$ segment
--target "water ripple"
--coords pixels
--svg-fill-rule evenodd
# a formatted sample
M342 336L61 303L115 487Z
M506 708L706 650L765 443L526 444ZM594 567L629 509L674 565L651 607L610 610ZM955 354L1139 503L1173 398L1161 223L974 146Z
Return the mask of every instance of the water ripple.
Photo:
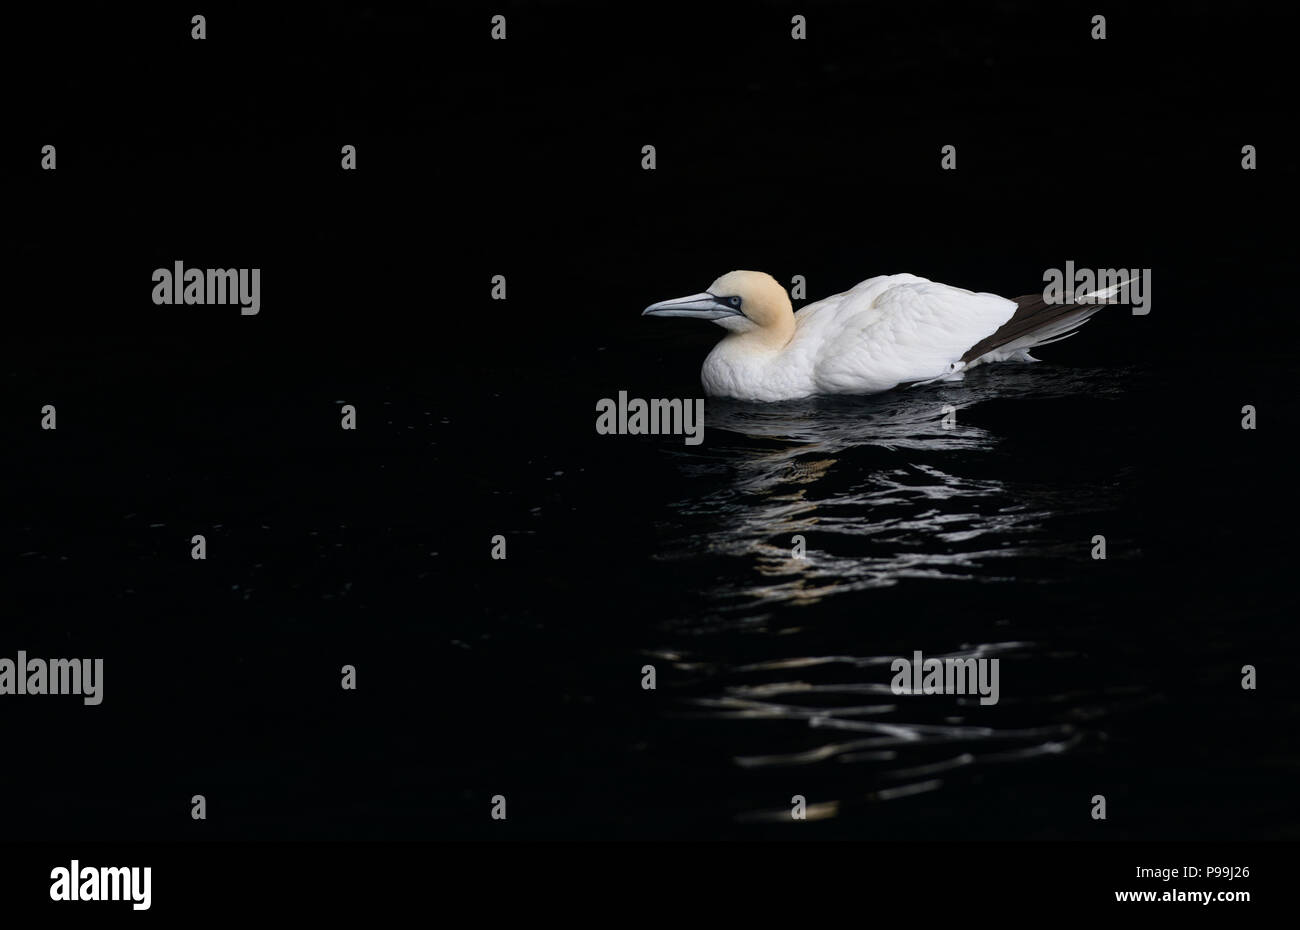
M998 637L996 616L961 614L971 586L1002 586L1012 598L1055 580L1050 568L1088 559L1084 532L1063 524L1110 512L1120 491L1094 481L1083 496L1055 476L1051 454L1038 452L1034 432L1070 416L1096 425L1125 387L1123 374L1034 367L974 373L966 381L865 398L820 399L773 405L710 403L707 425L712 437L700 450L668 450L689 488L660 525L664 561L716 566L703 609L664 619L659 631L671 641L653 652L674 662L681 717L728 727L732 763L741 771L858 771L855 792L830 779L824 791L837 797L808 805L807 819L839 818L857 807L935 792L963 773L1061 755L1087 739L1086 723L1134 694L1117 694L1050 670L1076 668L1076 654L1049 641ZM978 697L897 694L891 689L889 663L925 642L927 657L1003 658L1003 699L995 706L980 705ZM737 820L790 820L789 808L741 811ZM751 634L743 656L737 656L736 631ZM956 410L957 428L944 429L944 410ZM1023 405L1007 416L999 405L1010 398ZM893 594L902 585L913 597Z

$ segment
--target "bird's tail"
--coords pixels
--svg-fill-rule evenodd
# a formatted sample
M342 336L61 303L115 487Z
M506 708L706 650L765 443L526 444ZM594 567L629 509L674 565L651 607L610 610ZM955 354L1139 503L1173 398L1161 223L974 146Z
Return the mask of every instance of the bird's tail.
M982 362L999 361L1015 358L1033 361L1028 350L1065 339L1074 334L1085 321L1104 307L1107 299L1114 296L1127 280L1099 290L1078 296L1072 301L1065 303L1047 303L1041 294L1026 295L1015 299L1017 309L1011 318L991 335L975 345L963 356L962 361L967 368Z

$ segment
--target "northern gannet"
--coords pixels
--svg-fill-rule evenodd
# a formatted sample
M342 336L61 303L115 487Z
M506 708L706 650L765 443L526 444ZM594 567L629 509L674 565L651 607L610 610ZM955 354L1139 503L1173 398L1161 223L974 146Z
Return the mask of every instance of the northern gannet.
M707 395L754 401L782 401L822 394L871 394L899 386L961 377L965 371L981 363L1008 360L1034 361L1028 350L1069 336L1103 304L1047 304L1039 294L1013 300L936 283L911 274L880 275L795 312L786 291L770 274L734 270L716 279L704 293L652 304L641 315L691 317L715 322L729 332L706 357L701 378ZM1107 295L1100 291L1083 297L1100 298Z

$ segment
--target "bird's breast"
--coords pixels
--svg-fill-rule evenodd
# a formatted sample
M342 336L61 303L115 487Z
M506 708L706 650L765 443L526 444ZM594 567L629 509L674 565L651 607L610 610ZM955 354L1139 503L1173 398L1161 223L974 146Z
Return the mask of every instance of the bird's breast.
M744 400L777 401L803 397L815 393L812 380L813 366L799 355L782 350L772 351L756 350L723 339L705 360L701 376L706 393L712 396L726 396Z

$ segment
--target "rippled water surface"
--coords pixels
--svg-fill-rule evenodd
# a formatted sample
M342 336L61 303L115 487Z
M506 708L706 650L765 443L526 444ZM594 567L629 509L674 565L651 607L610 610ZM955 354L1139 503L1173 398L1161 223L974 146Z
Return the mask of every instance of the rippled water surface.
M1236 664L1221 659L1225 640L1243 648L1268 628L1243 631L1234 615L1186 590L1179 517L1203 526L1180 498L1184 477L1168 475L1164 430L1158 425L1166 395L1153 372L1131 367L1092 369L1045 365L988 366L959 382L860 398L822 398L772 406L710 401L705 442L698 448L662 441L598 458L595 467L624 477L613 486L643 499L634 507L619 493L583 502L613 524L626 519L648 535L630 559L647 558L651 565L622 566L613 532L587 551L617 640L638 650L659 674L646 741L635 741L633 768L673 784L678 807L663 816L682 832L747 830L764 823L788 837L791 799L800 794L830 835L846 837L1087 837L1089 798L1100 792L1142 811L1115 829L1120 835L1180 835L1189 829L1180 814L1199 792L1236 797L1211 830L1268 835L1276 793L1244 801L1241 786L1260 774L1233 768L1220 754L1262 723L1234 699ZM895 695L890 662L919 650L927 657L1000 659L1000 702L982 707L975 696ZM1295 719L1293 700L1262 724L1265 746L1279 740L1278 719ZM1105 536L1106 560L1092 558L1096 535ZM792 556L796 536L807 546L803 559ZM943 427L946 409L955 411L955 427ZM602 529L579 520L596 541ZM663 784L642 790L660 798Z
M89 427L26 453L18 484L38 490L14 501L16 634L31 649L57 655L70 636L105 655L113 695L92 721L54 709L14 724L34 742L55 725L75 734L37 775L7 774L31 805L13 812L17 831L41 834L43 804L68 811L78 836L177 836L164 799L202 780L229 805L219 836L485 836L474 805L506 792L514 835L537 837L1089 837L1091 797L1107 794L1114 836L1287 835L1296 701L1274 693L1245 709L1237 671L1248 658L1294 666L1275 598L1260 594L1285 555L1231 520L1251 488L1222 476L1249 474L1252 449L1202 475L1167 416L1165 377L1139 367L1077 368L1046 363L981 368L962 381L870 396L757 405L709 401L704 444L690 447L675 436L596 436L590 382L501 376L490 398L463 397L422 370L334 384L262 384L255 395L182 394L160 407L151 385L116 384L75 398ZM976 696L894 694L890 662L914 655L999 659L999 702L985 707ZM369 427L354 439L334 428L334 397L358 397ZM88 745L99 757L97 788L88 795L68 774ZM340 698L338 668L356 665L362 689ZM191 533L207 533L208 562L188 560ZM806 798L808 822L790 820L793 796ZM497 533L509 544L505 561L487 555ZM1095 535L1105 536L1107 559L1092 559ZM120 733L149 735L126 753Z
M1060 629L1040 611L1098 576L1142 555L1129 512L1138 494L1133 469L1084 459L1061 467L1059 437L1086 431L1094 444L1121 437L1128 427L1117 400L1140 385L1140 372L1060 370L1038 366L974 372L963 382L861 398L828 398L774 405L711 403L706 448L666 451L683 485L657 522L660 561L699 574L706 564L717 574L701 603L655 625L659 646L647 653L667 665L671 691L680 691L680 718L725 734L732 764L808 797L811 817L861 816L874 805L936 791L992 771L1078 750L1095 731L1087 723L1154 696L1147 685L1081 678L1082 646L1074 631ZM927 657L1000 658L1004 696L996 707L979 706L977 697L895 696L890 687L892 660L916 650ZM735 819L789 822L789 799L774 787L770 797L735 804ZM1104 530L1113 556L1104 564L1091 560L1092 534ZM796 535L807 547L803 559L791 556ZM943 426L948 405L956 423Z

